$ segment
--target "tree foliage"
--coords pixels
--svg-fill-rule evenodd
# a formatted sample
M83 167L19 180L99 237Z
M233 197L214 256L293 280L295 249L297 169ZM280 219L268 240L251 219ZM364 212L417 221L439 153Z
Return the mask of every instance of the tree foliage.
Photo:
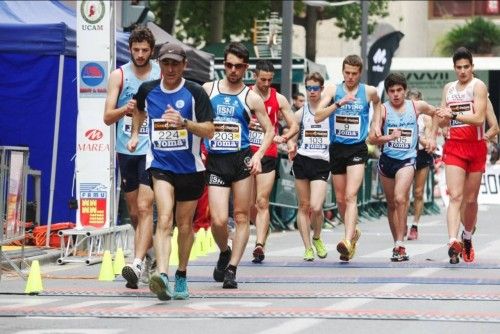
M185 41L189 40L193 44L198 45L209 40L211 27L223 20L223 42L235 39L244 40L252 40L254 19L266 19L272 10L281 11L282 0L237 0L225 1L225 9L224 18L210 16L213 1L207 0L181 0L176 10L177 14L176 37ZM341 29L339 36L347 40L359 38L361 31L361 7L358 2L350 5L331 7L317 7L317 21L335 18L335 25ZM376 24L377 19L388 16L388 0L370 0L368 30L372 32ZM294 23L305 26L306 4L300 0L295 0L294 5ZM150 0L157 17L162 17L161 12L173 10L171 1ZM345 0L331 0L327 2L337 2Z

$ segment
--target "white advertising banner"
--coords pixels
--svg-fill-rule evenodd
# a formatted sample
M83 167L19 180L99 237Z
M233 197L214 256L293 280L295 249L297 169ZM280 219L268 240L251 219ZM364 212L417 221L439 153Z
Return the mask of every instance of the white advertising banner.
M482 177L481 186L479 191L478 202L480 204L493 204L500 205L500 165L496 164L487 166L486 170Z
M478 198L478 204L493 205L500 205L500 165L496 164L494 165L487 165L485 172L482 177ZM446 207L448 207L449 201L449 197L447 191L446 183L443 169L443 177L439 181L440 190L442 199Z
M114 179L109 169L115 164L111 161L113 142L113 133L111 127L106 126L103 121L104 106L107 90L108 75L113 65L114 35L111 29L114 25L111 1L77 1L77 80L78 108L76 148L76 197L78 201L77 221L77 228L84 228L88 227L103 228L109 227L113 213L114 193Z

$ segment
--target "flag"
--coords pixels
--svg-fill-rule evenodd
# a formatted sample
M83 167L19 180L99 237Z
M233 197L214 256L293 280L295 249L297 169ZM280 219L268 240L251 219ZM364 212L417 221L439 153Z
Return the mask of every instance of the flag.
M390 72L392 58L396 50L398 49L400 40L404 37L404 34L399 31L395 31L383 36L374 42L368 53L367 83L378 88L379 97L383 91L383 82ZM381 86L382 90L379 90Z

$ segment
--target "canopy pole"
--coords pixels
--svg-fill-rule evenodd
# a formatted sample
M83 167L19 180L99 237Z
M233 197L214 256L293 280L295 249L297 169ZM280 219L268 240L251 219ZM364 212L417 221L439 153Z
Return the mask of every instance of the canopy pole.
M65 57L62 53L59 57L59 63L58 84L56 102L56 112L54 124L53 148L52 151L52 160L50 182L50 190L48 211L47 226L46 243L46 247L49 247L52 218L52 213L54 197L55 180L56 176L58 144L59 134L60 116L61 110L62 88L63 84L64 62Z

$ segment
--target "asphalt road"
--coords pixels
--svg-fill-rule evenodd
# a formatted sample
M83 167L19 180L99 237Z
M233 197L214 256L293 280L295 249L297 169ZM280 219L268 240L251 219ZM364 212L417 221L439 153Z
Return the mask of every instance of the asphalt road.
M356 256L349 264L339 262L335 246L343 235L343 226L324 231L323 237L329 249L328 257L324 260L316 259L311 263L302 261L303 249L298 231L276 232L268 239L266 259L262 265L250 263L255 236L251 237L244 259L238 269L239 290L224 290L211 277L217 254L211 254L192 261L188 273L191 296L190 300L161 302L142 284L138 290L126 290L124 280L119 276L112 282L97 281L100 265L67 264L62 266L55 264L42 264L44 292L37 296L24 295L25 282L13 274L4 275L0 284L0 333L202 333L330 333L338 329L355 333L374 333L382 331L412 333L500 333L500 235L497 231L500 213L500 206L480 206L478 229L473 239L476 250L476 262L468 264L449 265L447 253L447 237L444 214L424 216L419 229L419 240L406 242L410 262L390 263L393 244L386 218L360 223L362 232Z

